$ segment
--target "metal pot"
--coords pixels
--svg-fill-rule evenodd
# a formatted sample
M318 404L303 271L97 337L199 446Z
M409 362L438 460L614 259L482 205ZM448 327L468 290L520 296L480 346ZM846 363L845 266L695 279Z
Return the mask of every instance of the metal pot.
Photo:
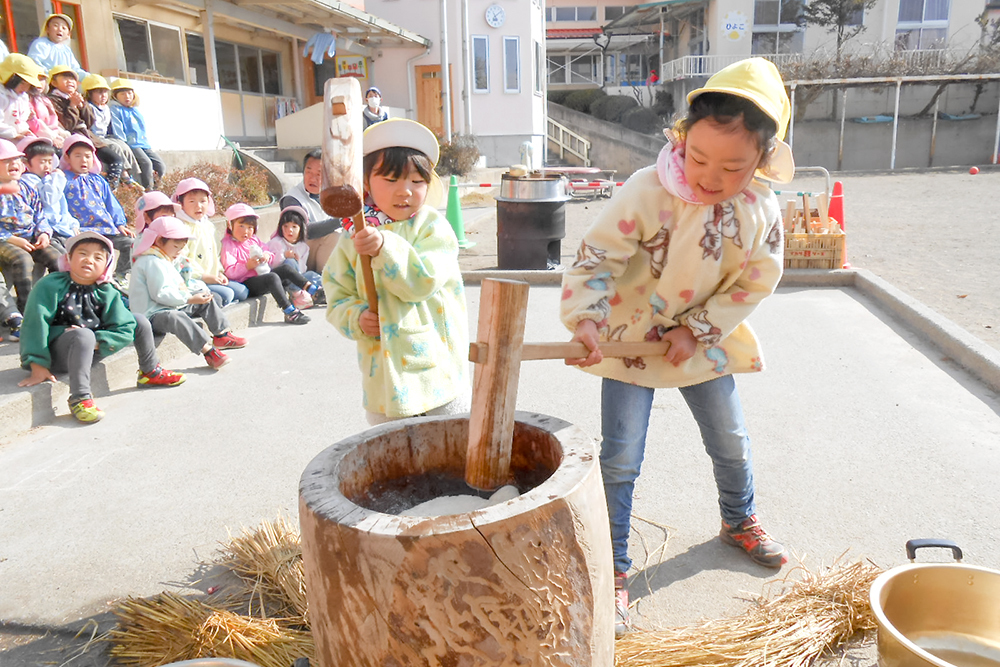
M534 174L522 177L515 177L505 172L501 177L500 191L497 200L504 201L564 202L570 198L566 187L568 180L563 176L548 175L544 176Z
M878 626L878 654L880 667L1000 667L1000 571L961 564L962 551L955 543L944 540L910 540L905 547L911 563L885 572L876 579L871 588L870 601ZM925 547L951 548L956 563L914 564L916 550Z

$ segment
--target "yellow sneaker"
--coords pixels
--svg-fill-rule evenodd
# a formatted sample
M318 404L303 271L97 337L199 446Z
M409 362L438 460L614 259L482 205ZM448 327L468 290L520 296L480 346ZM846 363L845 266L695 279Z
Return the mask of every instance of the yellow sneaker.
M95 405L92 398L87 398L70 404L70 409L73 416L79 421L83 423L94 423L99 421L103 418L105 413Z

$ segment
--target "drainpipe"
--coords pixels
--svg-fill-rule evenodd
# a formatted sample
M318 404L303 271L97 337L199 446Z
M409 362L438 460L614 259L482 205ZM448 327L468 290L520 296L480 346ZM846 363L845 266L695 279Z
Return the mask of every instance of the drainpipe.
M441 97L443 116L443 141L450 144L452 136L451 97L449 69L448 32L447 0L440 0L441 26L440 52L441 72Z
M414 66L414 61L428 55L430 51L430 46L426 46L423 53L414 56L406 60L405 66L407 74L408 86L408 100L409 110L413 117L413 120L416 120L417 113L415 71Z
M464 134L469 135L473 134L472 123L472 98L471 94L472 84L472 76L471 55L469 47L469 15L468 0L462 0L462 45L463 79L464 123Z

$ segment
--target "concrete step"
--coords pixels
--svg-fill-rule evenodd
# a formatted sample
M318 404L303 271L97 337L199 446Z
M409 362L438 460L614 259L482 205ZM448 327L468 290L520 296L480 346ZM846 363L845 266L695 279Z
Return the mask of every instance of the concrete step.
M7 439L52 421L56 416L68 414L69 387L65 380L66 375L59 375L56 383L46 382L34 387L22 388L16 384L28 375L20 366L19 347L17 342L0 342L0 433ZM138 363L134 347L130 347L98 360L91 371L92 394L97 398L136 387ZM259 297L227 306L224 311L233 330L238 331L268 323L283 322L283 314L271 297ZM169 369L171 362L192 354L175 335L157 337L157 353L161 363ZM323 309L313 309L316 315L313 320L323 320Z

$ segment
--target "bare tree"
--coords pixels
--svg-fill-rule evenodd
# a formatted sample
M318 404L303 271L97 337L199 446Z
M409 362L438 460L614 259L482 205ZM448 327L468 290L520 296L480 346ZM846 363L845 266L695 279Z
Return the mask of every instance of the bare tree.
M823 27L836 35L836 64L839 71L844 43L863 32L866 28L863 21L863 13L873 8L880 0L811 0L804 8L803 14L806 23Z

